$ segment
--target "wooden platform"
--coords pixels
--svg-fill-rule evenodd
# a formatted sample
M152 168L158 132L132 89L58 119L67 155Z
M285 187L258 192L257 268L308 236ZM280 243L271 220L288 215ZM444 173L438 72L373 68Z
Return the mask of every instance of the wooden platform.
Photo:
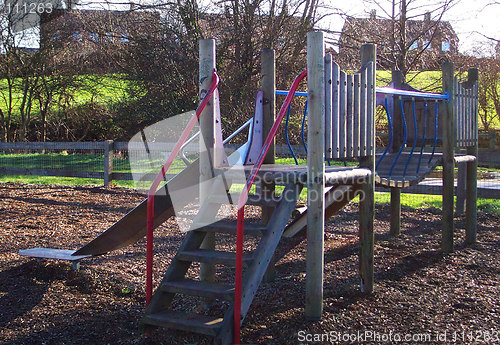
M406 151L400 155L391 173L390 172L392 164L396 158L397 154L393 153L387 154L379 165L376 174L376 182L379 186L405 188L416 185L430 175L430 174L437 166L442 165L442 153L435 153L432 157L432 153L423 153L420 161L420 152L416 152L412 155ZM278 184L285 184L293 182L298 182L303 184L307 183L307 165L288 165L268 164L262 166L257 177L266 182L274 182ZM350 185L362 183L371 174L369 169L354 167L325 167L325 186ZM215 169L217 174L224 174L225 178L233 179L234 183L244 183L243 176L247 179L253 167L254 166L249 165L240 167L221 167ZM469 155L455 155L455 164L476 160L476 157ZM404 171L409 158L410 161L404 175ZM381 155L377 155L376 162L380 159Z
M304 165L291 165L263 164L258 174L258 180L266 182L274 182L280 184L296 183L307 184L307 171L308 167ZM364 183L366 179L371 173L369 169L354 167L325 167L325 185L329 186L343 184L347 185ZM252 165L237 167L224 167L216 168L216 174L224 174L225 177L233 180L233 183L244 183L243 176L247 179L253 167Z
M23 256L36 258L41 259L46 259L63 260L72 262L73 267L74 271L79 269L79 260L90 257L90 255L84 255L72 256L75 252L74 250L70 250L47 248L41 248L32 248L19 251L19 255Z

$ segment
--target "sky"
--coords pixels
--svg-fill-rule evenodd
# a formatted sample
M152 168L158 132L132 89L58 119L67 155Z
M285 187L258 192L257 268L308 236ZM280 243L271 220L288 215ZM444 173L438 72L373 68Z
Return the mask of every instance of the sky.
M485 56L490 56L494 54L494 45L491 40L487 40L482 34L500 41L500 0L455 0L455 5L446 12L443 19L449 21L452 25L460 40L459 47L459 51L463 53L471 52L477 46L483 47L478 53ZM327 3L338 8L346 14L357 17L368 17L371 10L377 9L377 14L382 15L382 10L375 4L390 5L391 0L323 0ZM321 26L331 30L340 32L344 22L343 16L337 15L331 15L321 23ZM80 2L88 4L78 8L85 8L98 6L102 8L104 3L117 3L126 4L128 0L83 0ZM408 0L408 2L417 4L420 6L434 6L439 0ZM133 0L136 2L150 3L155 0ZM205 5L215 0L200 0ZM489 42L490 49L483 49L486 45L482 42ZM426 10L420 9L414 13L423 14ZM37 46L33 41L33 37L28 45ZM92 2L95 6L89 6ZM487 5L496 2L494 5ZM328 10L331 13L336 11ZM474 55L478 54L477 49ZM123 7L123 5L114 7Z
M455 5L446 12L443 19L449 21L452 25L460 40L459 47L459 52L470 52L474 47L483 42L489 42L481 34L500 40L500 1L496 0L497 4L487 6L496 1L494 0L456 0ZM335 0L329 2L338 7L343 11L350 15L357 17L368 17L371 10L376 9L378 14L382 15L382 10L378 8L373 2L359 0L339 1L337 5ZM343 20L337 16L332 16L328 23L325 23L331 30L340 31L343 24ZM419 4L432 6L437 1L422 0L414 1ZM390 4L389 0L381 0L377 3ZM483 51L483 55L491 55L493 51ZM414 11L422 14L425 10Z

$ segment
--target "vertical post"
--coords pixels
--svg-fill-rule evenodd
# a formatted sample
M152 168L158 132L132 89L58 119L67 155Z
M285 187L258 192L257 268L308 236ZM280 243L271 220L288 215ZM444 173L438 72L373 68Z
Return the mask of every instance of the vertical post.
M373 87L366 93L371 93L370 102L367 106L371 108L372 119L366 122L371 123L367 131L371 132L371 143L368 144L373 147L370 156L365 156L360 158L360 167L367 168L372 172L367 181L362 186L362 191L360 196L359 209L360 262L361 291L365 293L369 293L373 292L374 278L374 227L373 229L375 208L374 207L375 175L375 102L376 96L375 92L376 70L376 45L372 44L363 44L361 47L361 64L364 65L369 62L373 62L373 67L371 71L371 75L367 76L367 80L372 80Z
M494 150L496 147L496 130L490 130L488 137L489 139L489 149Z
M391 196L390 203L390 236L398 236L401 231L401 188L392 187L394 188L390 188L390 198Z
M263 136L264 140L268 135L276 119L275 108L275 92L276 88L275 79L275 51L271 49L263 49L261 52L261 88L263 92ZM275 189L275 183L261 181L260 184L261 195L265 199L273 197ZM266 283L274 280L276 276L275 265L274 266L275 261L272 259L263 278ZM266 164L275 164L275 142L274 138L265 157L263 163ZM262 207L262 222L266 224L268 223L274 210L272 207Z
M471 136L477 140L472 140L472 145L467 147L467 154L476 156L476 160L467 163L467 170L466 197L467 201L466 206L466 243L471 244L476 242L477 232L477 171L478 155L477 110L477 94L478 72L478 68L473 68L468 70L468 81L474 85L472 89L474 90L471 97L473 97L471 115L473 123L472 129L473 128L475 132Z
M113 156L114 142L111 140L107 140L103 142L104 146L104 186L107 187L112 182L113 160Z
M390 147L390 152L399 152L401 145L405 145L407 143L402 143L403 138L402 127L402 112L399 106L399 101L398 96L393 96L392 102L393 106L392 112L393 130L393 141L391 149ZM396 89L402 89L403 85L403 76L401 71L397 70L393 70L391 74L393 87Z
M203 182L208 180L213 177L214 149L215 136L214 131L215 112L214 105L214 95L201 114L199 119L201 136L200 143L200 166L199 170L200 174L200 206L209 195L208 184ZM215 67L216 60L215 49L215 40L211 39L202 39L199 43L199 68L200 100L204 97L210 86L212 79L212 74ZM205 281L213 281L215 277L215 266L212 264L200 263L200 280ZM208 232L200 248L210 250L215 250L215 233Z
M457 166L458 170L457 181L457 197L455 209L455 213L457 216L463 214L465 209L466 193L466 171L467 173L466 163L458 163Z
M442 129L443 161L443 194L442 198L443 202L442 237L442 241L441 245L442 249L446 254L454 251L454 233L455 229L454 218L454 171L455 135L455 123L454 104L455 100L454 93L454 67L452 62L444 62L442 68L443 92L448 92L450 99L448 103L441 104Z
M308 163L307 185L308 189L307 240L306 285L306 319L311 320L318 320L322 317L323 301L323 277L324 255L324 175L325 137L324 133L325 113L325 84L324 43L322 31L308 32L307 40L308 101L308 151L307 155Z
M331 159L332 157L332 102L333 98L332 71L332 54L325 55L325 120L325 149L326 157L324 158Z
M401 189L396 187L389 188L391 192L390 209L390 233L393 237L399 235L401 231ZM393 120L393 143L390 152L398 152L403 144L404 145L407 143L402 143L403 136L402 135L402 112L399 106L399 102L394 95L392 101L393 107L392 111L393 115L392 122ZM397 70L392 70L392 79L393 87L397 89L402 89L403 81L403 76L401 71Z
M263 136L264 140L268 135L276 119L275 108L275 92L276 88L275 79L275 52L271 49L263 49L261 53L261 58L262 62L261 71L263 98ZM275 188L274 182L267 183L261 182L261 190L263 198L269 198L273 196ZM275 140L273 140L265 157L263 163L266 164L275 164ZM262 220L264 224L268 222L273 211L273 208L263 207L262 212Z

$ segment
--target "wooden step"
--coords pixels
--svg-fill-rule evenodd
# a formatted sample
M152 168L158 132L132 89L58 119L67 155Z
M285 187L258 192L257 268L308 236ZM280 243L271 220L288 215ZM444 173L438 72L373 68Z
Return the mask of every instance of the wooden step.
M196 231L200 231L222 233L227 233L236 234L236 229L237 225L236 221L232 221L222 220L209 225L197 228ZM244 234L252 236L261 236L267 231L267 227L263 224L249 223L245 223L244 230Z
M146 315L142 321L147 324L161 327L170 328L203 334L214 336L218 335L223 320L222 318L212 317L195 314L191 314L174 311L166 311L157 313Z
M175 281L165 282L160 286L160 290L165 292L185 294L187 295L221 299L231 301L234 299L234 287L230 285L185 279Z
M265 198L259 195L249 195L247 200L246 205L260 206L265 207L276 207L280 200L279 198ZM238 192L233 194L218 194L209 196L209 201L212 202L222 204L230 204L237 205L239 196Z
M235 262L236 254L233 252L216 251L201 249L196 250L184 251L179 252L176 256L177 259L182 261L197 262L201 262L215 264L220 264L228 266L234 266ZM252 260L252 254L247 253L243 255L243 263L248 262Z

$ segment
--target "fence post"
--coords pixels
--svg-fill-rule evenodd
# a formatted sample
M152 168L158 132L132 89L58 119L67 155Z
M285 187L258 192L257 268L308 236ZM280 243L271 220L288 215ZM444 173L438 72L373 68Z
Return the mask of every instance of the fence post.
M307 156L308 164L307 185L308 189L307 236L306 285L306 319L311 320L318 320L322 317L323 305L324 243L324 218L325 214L324 201L324 168L325 146L324 132L325 116L325 69L323 32L319 31L307 33L307 60L308 82L308 151Z
M113 176L113 167L114 145L114 141L112 140L107 140L103 142L104 148L104 186L107 187L112 182Z
M473 99L473 108L474 114L470 113L476 122L473 127L475 132L473 135L476 139L471 146L467 146L467 154L476 156L476 160L466 163L467 167L466 166L467 171L466 196L467 201L466 206L466 243L471 244L476 242L477 232L477 175L478 155L477 108L477 98ZM477 85L478 80L478 68L471 68L468 72L468 82ZM474 96L477 97L477 91ZM478 90L477 87L472 89ZM495 143L493 142L493 147Z
M488 137L489 139L489 149L494 150L496 147L496 130L490 130L489 133Z
M374 222L375 206L374 200L375 182L375 155L376 151L375 142L375 106L376 92L375 88L376 82L376 44L363 44L361 47L361 65L363 66L369 62L373 62L373 67L371 75L366 78L373 82L373 88L367 91L371 93L370 102L366 107L371 107L372 120L366 121L371 125L366 130L371 132L371 142L367 145L373 148L368 156L360 157L360 167L371 169L371 174L368 179L367 183L362 184L362 191L360 195L359 210L359 232L360 242L359 265L361 280L361 291L365 293L370 293L373 291L374 283Z
M442 249L446 254L454 251L454 233L455 231L454 216L454 158L456 141L455 136L455 126L454 121L455 117L454 110L454 104L455 100L454 93L454 67L452 62L444 62L442 68L443 92L448 92L450 98L448 103L442 103L441 110L442 122L442 138L443 154L442 158L443 162L443 188L442 193L443 207L442 230L442 241L441 245Z

